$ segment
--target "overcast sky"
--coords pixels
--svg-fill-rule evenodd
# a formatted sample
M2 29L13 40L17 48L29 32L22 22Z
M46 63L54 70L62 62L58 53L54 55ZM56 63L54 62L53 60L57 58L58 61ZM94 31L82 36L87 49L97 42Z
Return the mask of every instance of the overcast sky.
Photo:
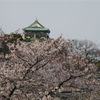
M91 40L96 43L99 44L100 44L100 5L100 1L98 0L0 0L0 27L7 33L9 33L16 30L16 29L21 28L21 29L29 25L37 18L40 22L42 24L47 27L51 30L51 32L50 36L55 38L62 34L64 35L62 36L66 38L77 39L86 39Z

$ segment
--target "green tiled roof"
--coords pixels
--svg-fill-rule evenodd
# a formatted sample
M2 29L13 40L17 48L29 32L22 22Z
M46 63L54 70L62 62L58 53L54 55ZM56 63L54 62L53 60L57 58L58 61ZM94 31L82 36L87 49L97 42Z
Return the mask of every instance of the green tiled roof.
M29 26L24 28L23 30L26 31L36 31L34 32L38 31L36 32L40 31L44 32L44 31L49 33L51 31L49 29L44 27L43 25L38 22L38 20L34 20L36 21L34 22Z

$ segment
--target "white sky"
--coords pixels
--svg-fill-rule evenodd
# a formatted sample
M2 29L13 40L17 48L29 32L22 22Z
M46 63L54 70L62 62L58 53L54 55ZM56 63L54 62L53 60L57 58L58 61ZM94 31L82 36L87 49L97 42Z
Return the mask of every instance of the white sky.
M0 27L7 33L14 31L19 28L23 28L29 25L30 25L37 17L40 22L40 23L49 28L50 28L51 32L51 37L57 37L61 34L63 34L63 37L67 38L82 39L86 39L91 40L96 43L99 44L100 44L100 4L100 0L0 0Z

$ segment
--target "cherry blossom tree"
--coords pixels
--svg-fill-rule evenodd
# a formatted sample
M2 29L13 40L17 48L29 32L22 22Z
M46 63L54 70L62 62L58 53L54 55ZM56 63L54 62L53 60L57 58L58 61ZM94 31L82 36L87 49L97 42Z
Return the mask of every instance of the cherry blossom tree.
M60 37L55 40L54 39L41 42L37 41L33 42L23 42L21 41L19 45L18 42L15 48L13 43L8 44L9 48L11 51L11 53L8 60L3 60L3 62L0 58L0 100L68 100L84 100L89 99L94 100L98 100L98 98L100 98L99 92L100 94L100 82L96 77L96 72L97 68L96 68L95 64L91 63L88 59L81 54L78 49L77 49L73 46L73 42L70 40L65 40L61 37Z

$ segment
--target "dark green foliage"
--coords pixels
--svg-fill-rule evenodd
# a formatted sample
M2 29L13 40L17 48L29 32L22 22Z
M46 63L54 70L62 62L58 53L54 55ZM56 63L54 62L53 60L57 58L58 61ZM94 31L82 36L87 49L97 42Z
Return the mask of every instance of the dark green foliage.
M42 37L38 40L41 42L48 40L46 39L48 38Z
M22 41L23 39L21 35L21 34L10 33L12 34L10 35L9 36L9 40L8 38L7 42L13 43L17 41L18 40Z
M7 42L1 41L0 42L0 54L3 53L5 58L6 54L9 54L10 52L9 48L6 43Z
M36 38L40 39L43 38L47 38L48 40L49 36L49 35L45 33L46 34L42 33L38 33L37 35L36 33Z
M24 41L26 42L30 42L31 40L31 38L29 37L25 37Z
M100 71L100 61L98 61L97 63L96 61L97 70Z

